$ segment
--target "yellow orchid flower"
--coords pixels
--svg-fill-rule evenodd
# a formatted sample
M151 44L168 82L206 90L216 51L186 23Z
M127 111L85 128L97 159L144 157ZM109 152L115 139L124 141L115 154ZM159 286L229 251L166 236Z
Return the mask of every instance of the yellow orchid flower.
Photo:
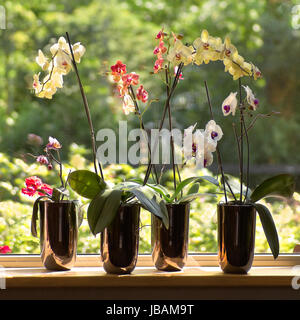
M252 74L252 67L250 63L245 62L244 58L238 54L237 50L236 52L232 54L232 59L228 58L223 58L223 62L225 66L225 70L227 73L227 71L233 76L233 80L236 80L244 76L251 76Z
M43 70L49 72L44 78L42 83L39 79L39 74L34 76L33 86L35 93L38 97L43 98L52 99L52 96L56 93L57 89L63 87L63 76L68 74L72 68L72 59L71 54L70 47L68 43L64 37L60 37L56 43L50 47L50 51L52 56L49 63L48 60L40 49L38 52L38 56L36 57L36 61ZM78 42L71 46L74 55L74 59L76 63L80 63L81 59L85 52L85 48L80 44L82 43Z
M200 65L204 62L206 64L207 64L211 61L216 61L221 59L221 55L223 50L223 44L221 38L217 38L210 36L207 30L203 30L200 37L196 39L193 43L194 48L196 49L196 53L194 58L194 62L198 65Z
M84 54L86 50L84 46L79 42L77 43L75 43L72 47L73 52L75 61L77 62L75 63L80 63L81 59L81 58Z
M58 50L56 55L54 59L54 64L57 69L57 72L59 72L63 74L64 75L66 75L71 71L72 67L72 61L70 56L63 51L62 50Z
M193 59L193 54L194 50L192 46L185 46L180 40L176 39L174 46L170 49L167 59L169 61L175 65L179 65L181 62L185 65L192 63Z
M257 67L251 63L252 67L252 72L254 80L258 80L257 79L262 77L262 73L261 72L258 68L259 67Z
M52 56L56 56L55 55L59 50L63 51L69 55L70 55L70 51L69 46L65 38L64 37L60 37L57 43L56 43L50 47L50 51L52 55Z
M38 74L34 74L33 79L33 88L36 94L40 92L42 87L41 83L39 79L40 73Z
M48 60L45 56L41 50L38 51L38 56L36 57L36 61L39 66L45 71L49 68L49 64Z
M224 45L222 54L222 58L231 58L238 53L237 48L231 43L231 39L227 36L226 36L224 41Z

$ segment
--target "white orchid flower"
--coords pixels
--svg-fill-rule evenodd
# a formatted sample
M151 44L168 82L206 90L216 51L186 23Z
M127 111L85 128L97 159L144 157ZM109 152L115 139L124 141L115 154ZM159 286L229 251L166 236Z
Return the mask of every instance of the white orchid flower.
M203 162L203 167L205 168L210 166L213 162L213 156L212 152L207 151L204 153Z
M247 104L248 102L249 106L250 109L255 111L258 106L259 102L259 100L255 98L255 97L251 89L247 86L243 86L243 87L245 90L247 95L246 100L247 98Z
M230 114L235 115L237 104L238 104L236 96L237 94L237 92L233 93L229 93L231 94L223 101L222 105L222 109L224 116L228 116Z
M197 162L200 158L201 160L204 150L204 135L202 131L203 130L196 130L195 134L193 132L197 124L195 124L191 126L184 130L184 146L183 150L184 154L184 161L186 162L194 158L195 158Z
M208 138L208 141L212 140L212 141L216 143L217 142L222 138L223 134L223 132L220 126L216 124L217 123L213 120L210 120L207 124L205 130L205 134Z

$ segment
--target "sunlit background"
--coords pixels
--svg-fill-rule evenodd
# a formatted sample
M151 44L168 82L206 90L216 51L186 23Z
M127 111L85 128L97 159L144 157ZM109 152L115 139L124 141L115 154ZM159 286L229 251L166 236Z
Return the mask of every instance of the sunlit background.
M107 80L106 71L119 59L126 63L128 70L139 74L144 87L148 90L150 99L165 100L165 89L159 76L151 74L154 62L155 35L163 27L166 32L172 31L183 35L185 43L192 43L206 28L212 35L224 38L227 34L246 60L251 61L260 68L263 78L256 81L243 77L243 84L250 86L260 102L258 112L265 114L275 111L281 113L271 117L258 119L253 129L249 131L251 172L250 177L250 188L269 176L285 172L295 174L299 192L300 160L300 117L299 106L300 96L299 65L300 47L300 5L295 1L258 0L230 1L208 0L156 0L152 1L138 0L72 0L16 0L0 2L6 13L6 29L0 31L0 243L9 245L14 253L39 253L38 240L30 236L30 223L32 200L20 194L25 177L36 174L52 185L60 183L56 174L34 164L25 154L37 151L28 140L29 133L41 136L46 144L49 135L56 137L63 144L63 158L67 168L89 168L91 159L89 131L75 74L71 72L65 79L64 88L59 90L51 100L37 99L32 92L32 75L41 71L35 60L38 50L49 51L50 46L68 31L73 42L81 42L87 49L80 65L79 70L88 99L96 131L102 128L117 128L119 120L128 120L128 129L138 127L137 118L123 115L121 100L113 96L113 84ZM238 163L231 119L223 117L221 105L230 92L237 91L238 85L224 69L222 62L215 62L208 65L190 66L184 69L184 80L180 81L172 103L173 127L183 129L197 122L202 129L210 118L205 92L204 79L208 83L216 120L223 128L224 136L220 144L225 171L238 176ZM215 215L216 203L214 199L201 199L193 203L192 209L190 250L196 252L216 252L216 222ZM273 212L280 236L282 252L291 252L296 244L300 242L300 197L297 193L293 201L268 203ZM106 167L105 175L115 181L144 175L145 167L117 166ZM80 230L79 253L99 253L99 238L93 238L85 222ZM147 128L157 127L161 117L163 102L155 102L143 116ZM150 228L146 226L142 228L141 252L151 252ZM258 220L256 251L266 252L268 247ZM147 226L150 222L150 216L144 213L143 223ZM164 183L172 185L169 173L164 176ZM188 176L192 173L186 168L182 176ZM215 162L210 169L215 174L217 166ZM210 186L202 185L203 191L209 190Z

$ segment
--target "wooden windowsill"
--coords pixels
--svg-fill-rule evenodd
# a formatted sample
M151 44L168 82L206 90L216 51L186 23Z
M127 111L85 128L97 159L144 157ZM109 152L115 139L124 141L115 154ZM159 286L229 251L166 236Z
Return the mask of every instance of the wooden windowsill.
M205 258L196 256L189 257L188 266L179 272L159 272L153 266L149 265L149 256L139 259L139 263L131 275L114 275L106 274L101 265L99 257L95 260L96 256L81 257L74 268L69 271L52 272L47 270L41 266L11 266L0 269L0 276L5 277L6 290L0 290L0 299L85 299L124 300L173 299L177 300L220 299L300 299L300 290L292 289L292 281L295 276L300 276L299 270L294 267L299 261L299 256L283 256L277 261L277 265L261 266L263 261L272 261L269 256L257 256L254 265L247 275L224 274L216 264L216 255L212 255ZM11 265L13 257L6 256L6 263L9 259ZM35 263L39 264L38 257L34 257ZM0 265L5 260L1 256ZM84 261L88 264L84 267Z
M129 275L118 275L106 274L102 267L76 267L69 271L63 271L57 272L49 271L43 268L9 268L5 270L6 285L6 289L15 288L50 288L59 287L63 288L82 287L96 288L113 287L176 287L180 286L189 287L291 287L292 278L297 275L292 267L253 267L247 275L225 274L217 267L185 267L182 271L176 272L165 272L159 271L152 267L138 267Z

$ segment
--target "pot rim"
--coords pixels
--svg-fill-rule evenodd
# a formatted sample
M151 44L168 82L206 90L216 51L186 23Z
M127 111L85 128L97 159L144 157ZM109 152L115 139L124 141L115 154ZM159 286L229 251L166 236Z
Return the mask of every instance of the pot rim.
M61 200L57 201L47 200L41 200L38 202L51 203L55 204L70 203L79 202L79 200Z
M168 207L181 206L183 206L190 205L190 201L186 201L188 202L174 203L166 203L167 208Z
M216 205L218 206L225 207L254 207L254 204L250 203L240 203L230 202L226 203L222 202L220 202Z
M119 207L119 209L123 207L140 207L141 209L142 205L139 203L133 203L135 204L131 203L121 203Z

